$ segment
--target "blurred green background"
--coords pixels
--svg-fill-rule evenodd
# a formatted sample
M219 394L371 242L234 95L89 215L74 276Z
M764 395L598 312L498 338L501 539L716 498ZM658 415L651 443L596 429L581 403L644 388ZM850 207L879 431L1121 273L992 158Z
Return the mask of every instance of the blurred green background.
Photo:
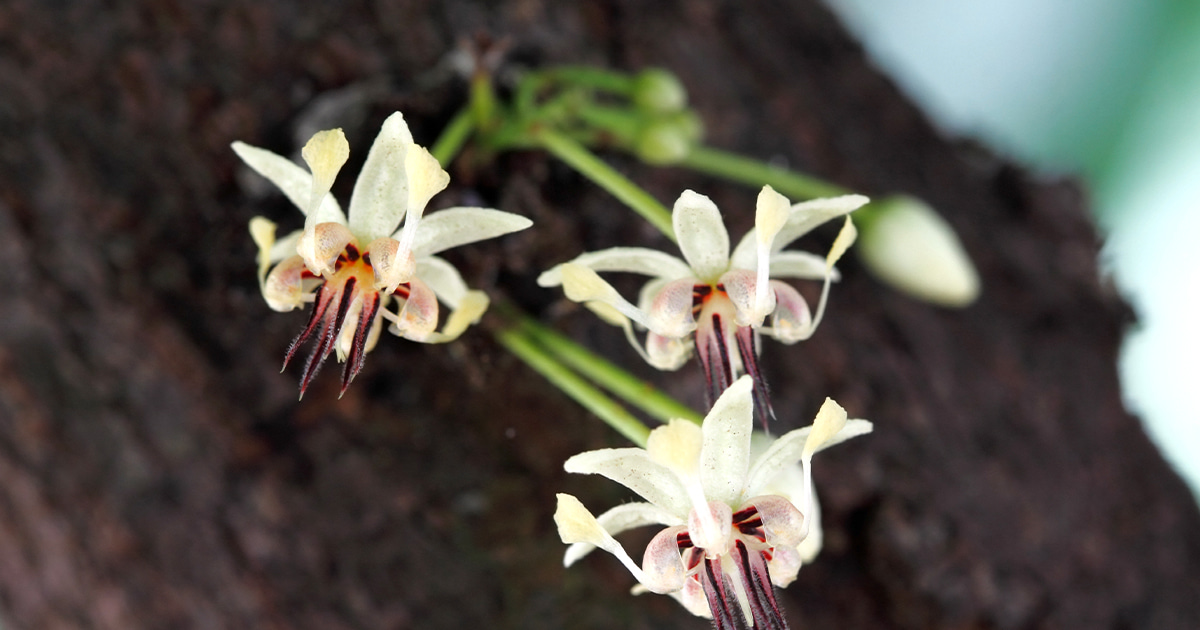
M1200 497L1200 397L1195 392L1200 371L1200 255L1191 239L1200 232L1200 0L1175 0L827 0L876 61L950 134L976 137L1021 162L1048 174L1080 174L1086 181L1098 225L1106 240L1103 266L1138 314L1138 324L1129 330L1123 347L1120 370L1127 408L1141 416L1151 436Z

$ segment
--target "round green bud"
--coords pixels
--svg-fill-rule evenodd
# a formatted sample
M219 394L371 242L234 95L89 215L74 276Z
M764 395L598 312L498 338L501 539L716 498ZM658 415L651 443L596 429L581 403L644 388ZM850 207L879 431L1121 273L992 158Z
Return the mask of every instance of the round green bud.
M651 68L642 71L636 75L634 82L633 99L634 103L638 108L646 111L666 113L675 112L685 108L687 101L686 90L677 78L671 73L663 69Z

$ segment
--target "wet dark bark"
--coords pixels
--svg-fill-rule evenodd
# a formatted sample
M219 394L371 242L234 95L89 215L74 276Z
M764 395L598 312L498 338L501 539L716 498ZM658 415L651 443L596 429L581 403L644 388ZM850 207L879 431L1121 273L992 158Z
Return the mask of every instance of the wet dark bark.
M1114 362L1129 311L1096 274L1097 239L1076 184L1037 180L978 147L946 140L874 69L823 8L811 2L746 4L731 2L355 2L341 10L279 2L12 2L0 5L0 267L7 297L0 301L0 611L10 628L518 628L705 627L666 597L626 595L632 580L615 561L598 555L565 572L551 517L554 491L572 491L598 510L627 498L613 483L565 477L560 463L575 452L621 441L477 331L450 346L425 346L385 337L343 399L333 369L319 375L302 403L296 403L297 368L278 374L282 354L306 315L270 313L258 296L247 219L261 212L294 228L300 217L281 199L248 193L229 143L237 138L285 152L323 120L307 106L345 87L337 121L350 133L353 174L385 113L399 107L426 144L462 102L462 84L436 70L457 39L481 30L511 38L513 62L669 67L686 83L715 145L787 162L867 193L910 191L936 204L959 230L984 274L981 302L960 313L924 306L877 285L849 260L825 323L812 341L794 347L766 346L764 362L783 427L805 424L826 394L876 423L876 433L821 455L816 472L825 510L827 549L781 597L794 628L1200 628L1200 513L1120 401ZM533 284L537 272L582 250L619 244L666 245L610 198L544 155L530 152L480 168L461 168L433 207L482 202L533 217L534 230L452 254L473 283L519 304L692 402L703 399L699 368L653 375L610 329ZM690 186L713 197L739 233L752 221L753 191L678 171L651 169L612 158L663 201Z

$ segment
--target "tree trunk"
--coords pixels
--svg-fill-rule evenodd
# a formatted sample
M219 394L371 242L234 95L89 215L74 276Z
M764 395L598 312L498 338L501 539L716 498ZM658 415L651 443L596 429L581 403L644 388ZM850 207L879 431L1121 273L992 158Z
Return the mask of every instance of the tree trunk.
M42 3L17 0L0 7L0 268L10 289L0 304L0 613L7 628L704 628L668 597L627 595L633 580L616 561L600 554L564 571L552 517L555 491L572 491L598 509L630 498L613 483L565 475L560 465L571 454L622 440L492 342L483 325L446 347L384 337L343 399L333 373L320 374L302 402L296 402L298 369L277 373L282 354L307 315L271 313L259 297L247 220L262 213L292 230L301 218L281 197L258 195L228 145L238 139L286 153L324 123L347 128L353 156L334 192L343 200L384 115L399 108L427 146L464 100L464 84L441 64L460 39L484 32L511 42L508 66L580 63L624 69L663 66L681 76L715 146L787 163L868 194L910 191L937 206L958 230L983 273L983 299L963 312L928 307L883 288L848 259L825 321L813 340L793 347L766 345L764 360L782 430L808 423L825 395L876 423L876 433L821 455L815 472L825 511L826 549L782 596L795 628L1200 628L1200 512L1121 403L1114 361L1130 312L1096 271L1097 238L1076 184L1036 180L977 146L946 140L878 73L825 9L813 2L359 2L353 3L211 2ZM534 229L450 253L473 285L507 298L691 403L702 404L699 369L655 374L624 346L619 332L533 283L537 273L582 251L622 244L669 248L667 242L613 199L548 156L530 151L479 166L461 160L433 207L483 203L531 217ZM605 156L666 203L688 187L713 197L738 236L752 223L754 191L679 170L653 169L618 156Z

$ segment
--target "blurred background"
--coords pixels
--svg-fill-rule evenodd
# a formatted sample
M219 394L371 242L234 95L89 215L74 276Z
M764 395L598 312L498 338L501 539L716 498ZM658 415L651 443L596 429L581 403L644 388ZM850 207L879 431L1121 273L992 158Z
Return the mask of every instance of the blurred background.
M1195 321L1200 299L1200 259L1192 248L1200 227L1200 35L1200 3L1193 0L1145 0L1137 2L1096 2L1085 0L827 0L880 66L949 133L979 138L1021 162L1050 175L1078 173L1086 180L1097 222L1106 238L1104 267L1137 313L1138 323L1127 332L1120 367L1126 406L1143 419L1149 433L1200 498L1200 400L1194 392L1200 359L1200 332Z

